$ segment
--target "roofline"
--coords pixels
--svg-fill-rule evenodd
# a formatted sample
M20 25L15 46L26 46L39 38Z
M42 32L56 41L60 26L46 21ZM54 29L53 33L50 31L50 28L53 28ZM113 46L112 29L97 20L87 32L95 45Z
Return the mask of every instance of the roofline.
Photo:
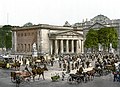
M63 30L71 30L75 28L73 27L68 27L58 26L45 24L38 24L40 25L35 25L28 27L16 27L11 30L14 31L18 30L16 31L21 30L35 29L47 29L54 30L58 29ZM83 29L81 28L77 28L77 30L79 30L83 31Z

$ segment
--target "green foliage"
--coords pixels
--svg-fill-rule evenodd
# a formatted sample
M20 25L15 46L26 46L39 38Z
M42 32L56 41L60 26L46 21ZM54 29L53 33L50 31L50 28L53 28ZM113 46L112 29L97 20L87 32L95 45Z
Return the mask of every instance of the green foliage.
M0 47L2 48L6 47L6 49L8 49L12 48L12 31L11 33L12 26L10 25L4 25L0 30Z
M102 28L98 30L96 30L90 29L86 36L86 39L84 45L86 48L94 48L98 47L98 43L102 44L103 46L108 48L109 50L110 43L112 43L112 47L116 49L118 45L118 35L116 29L115 29L112 27L105 27L107 28Z
M97 36L97 31L92 29L91 28L86 36L85 45L86 48L96 48L98 44L98 36L97 38L98 34Z
M112 27L108 28L107 26L107 28L103 28L97 31L100 33L98 33L98 37L99 43L104 44L104 46L109 48L111 42L113 47L113 48L117 48L118 42L118 35L116 29L115 29Z

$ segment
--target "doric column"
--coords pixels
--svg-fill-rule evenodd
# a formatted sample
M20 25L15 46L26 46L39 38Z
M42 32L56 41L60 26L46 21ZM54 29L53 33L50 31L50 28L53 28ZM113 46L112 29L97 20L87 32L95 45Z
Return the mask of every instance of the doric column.
M63 40L59 41L61 42L61 53L63 53Z
M74 52L74 40L72 40L71 44L72 42L72 50L71 48L73 54Z
M81 40L81 51L83 54L83 40Z
M52 54L53 50L53 40L51 40L50 43L50 53L52 56L53 52Z
M58 47L57 40L55 40L55 53L58 54Z
M79 52L78 40L76 42L76 53L80 53Z
M66 40L66 53L70 52L69 51L69 47L68 40Z
M81 54L81 40L79 40L79 48Z

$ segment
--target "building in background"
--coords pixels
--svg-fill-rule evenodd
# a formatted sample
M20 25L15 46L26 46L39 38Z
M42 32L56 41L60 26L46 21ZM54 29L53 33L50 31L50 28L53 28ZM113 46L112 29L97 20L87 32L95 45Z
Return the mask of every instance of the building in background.
M120 19L112 19L112 20L105 16L100 14L100 15L95 16L95 17L88 21L87 18L85 21L84 19L82 23L75 23L74 26L81 28L83 28L83 34L84 32L83 36L84 34L84 41L86 36L86 35L89 30L92 29L98 29L108 27L113 27L117 30L118 34L118 42L119 44L118 45L117 52L120 56Z
M15 54L32 55L33 48L33 44L35 44L38 55L55 55L72 54L79 54L84 52L83 47L83 29L81 28L72 27L67 21L64 26L59 26L44 24L34 25L30 26L18 27L12 29L12 52Z

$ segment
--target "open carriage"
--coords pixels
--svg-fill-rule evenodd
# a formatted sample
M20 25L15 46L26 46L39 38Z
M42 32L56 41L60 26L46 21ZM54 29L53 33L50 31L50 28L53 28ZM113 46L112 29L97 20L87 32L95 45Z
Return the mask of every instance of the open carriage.
M26 81L30 81L31 78L31 73L27 72L27 71L13 71L13 72L11 72L11 80L13 83L17 83L17 80L19 83ZM18 81L19 80L19 81Z
M70 73L67 79L67 82L71 84L74 83L82 83L80 82L84 81L84 75L71 74Z
M94 79L94 77L95 71L93 67L89 67L91 68L87 68L83 69L83 72L81 73L76 72L75 74L69 74L69 78L68 76L67 81L69 83L77 83L86 82Z

